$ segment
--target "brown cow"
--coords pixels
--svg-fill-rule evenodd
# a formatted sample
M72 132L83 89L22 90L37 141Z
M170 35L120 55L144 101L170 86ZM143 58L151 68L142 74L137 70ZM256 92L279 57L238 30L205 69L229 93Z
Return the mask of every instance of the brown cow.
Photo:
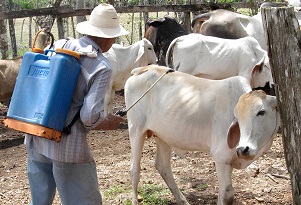
M21 64L23 56L15 58L14 59L0 60L0 102L8 102L10 99L12 95L16 81L16 80Z
M148 23L148 28L145 33L144 37L150 41L153 44L156 55L158 60L158 64L161 65L165 65L165 58L166 52L171 42L171 41L180 36L188 34L184 29L177 21L176 19L167 15L163 18L160 18L156 20L148 20L147 25Z

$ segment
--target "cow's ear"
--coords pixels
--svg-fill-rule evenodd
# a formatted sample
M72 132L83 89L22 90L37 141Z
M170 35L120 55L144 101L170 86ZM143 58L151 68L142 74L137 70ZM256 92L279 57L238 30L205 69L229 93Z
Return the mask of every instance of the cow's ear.
M264 65L264 56L253 68L251 74L251 87L254 87L254 79L258 78L257 76L263 71Z
M231 125L230 126L228 130L227 139L227 143L229 148L232 149L239 143L240 137L240 130L238 122L236 118L235 118Z
M134 63L138 62L145 52L145 43L146 45L145 40L142 40L140 46L139 44L139 49L137 57L134 62ZM140 66L139 64L138 66Z
M278 103L276 97L276 96L267 95L267 96L266 98L268 103L272 108L273 111L275 109L278 110Z
M263 69L264 65L264 58L266 57L264 57L253 67L252 72L252 78L254 75L258 75Z

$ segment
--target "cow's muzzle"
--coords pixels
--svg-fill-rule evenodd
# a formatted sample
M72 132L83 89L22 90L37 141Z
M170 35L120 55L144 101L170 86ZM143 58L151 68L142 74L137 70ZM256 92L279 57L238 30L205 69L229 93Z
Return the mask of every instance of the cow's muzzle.
M237 157L241 159L249 160L253 160L256 155L252 149L248 146L241 146L236 148Z

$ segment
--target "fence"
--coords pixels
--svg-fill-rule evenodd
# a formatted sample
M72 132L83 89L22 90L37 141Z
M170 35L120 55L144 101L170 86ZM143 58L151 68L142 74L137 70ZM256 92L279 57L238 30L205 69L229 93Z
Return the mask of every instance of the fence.
M159 17L162 17L167 14L176 18L180 23L183 19L181 13L189 13L190 18L197 14L202 13L219 8L243 12L248 15L253 15L257 13L261 2L243 3L234 3L230 4L226 3L199 3L195 4L161 5L163 0L154 6L148 5L157 0L151 0L146 2L147 5L138 6L125 6L120 2L116 3L115 7L120 16L121 23L130 33L131 35L120 37L117 42L124 42L125 45L130 45L143 37L145 25L147 18L155 19ZM51 30L56 40L60 38L65 38L69 36L76 38L79 37L75 29L75 23L76 21L75 16L84 16L89 15L93 8L75 9L69 5L64 6L44 8L28 10L10 11L0 12L0 20L6 21L8 19L13 19L13 24L15 32L15 38L17 51L17 55L19 56L24 54L24 52L29 51L32 45L32 39L34 35L39 29L37 22L39 18L41 22L46 22L45 18L56 17ZM10 30L7 28L7 37L12 40L8 42L8 46L9 56L12 56L14 46L12 42L14 38L12 38ZM58 18L63 24L63 33L58 25ZM193 0L188 2L191 3L196 1Z

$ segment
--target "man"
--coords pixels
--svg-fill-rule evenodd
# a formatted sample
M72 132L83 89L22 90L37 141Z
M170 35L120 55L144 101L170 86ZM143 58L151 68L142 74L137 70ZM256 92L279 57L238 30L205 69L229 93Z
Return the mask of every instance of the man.
M108 88L112 70L109 62L102 54L110 49L116 37L129 34L120 24L116 11L113 6L106 4L101 4L94 8L90 16L89 21L82 22L77 25L77 31L85 36L78 39L69 40L65 43L64 48L75 51L80 51L92 45L94 56L81 56L80 61L81 65L81 69L66 121L67 126L75 119L75 123L71 126L71 134L62 136L60 142L56 142L43 138L30 135L26 135L25 140L28 156L28 176L32 198L31 205L47 205L52 204L55 194L57 188L63 205L98 205L102 204L102 198L98 188L98 182L95 162L88 146L87 137L89 130L96 129L101 129L106 130L117 129L120 123L123 119L122 117L110 114L104 117L104 100L105 94ZM78 119L75 117L79 110L80 116Z

